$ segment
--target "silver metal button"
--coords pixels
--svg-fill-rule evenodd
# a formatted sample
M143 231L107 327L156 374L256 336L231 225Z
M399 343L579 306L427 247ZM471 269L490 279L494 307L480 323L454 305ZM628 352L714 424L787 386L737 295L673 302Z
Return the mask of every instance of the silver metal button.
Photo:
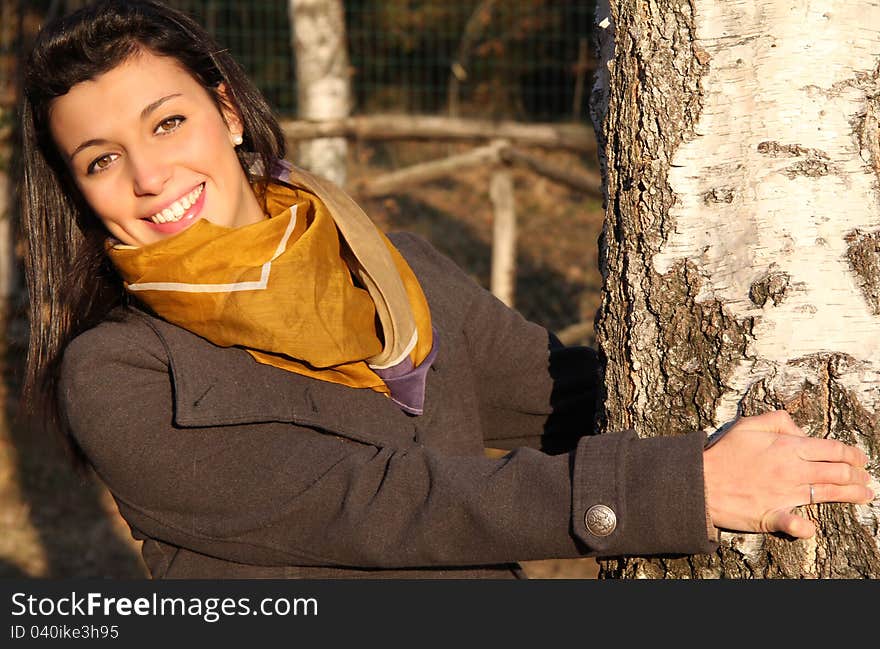
M616 516L613 510L609 507L605 505L594 505L588 509L585 515L585 524L588 531L595 536L602 537L610 535L616 529Z

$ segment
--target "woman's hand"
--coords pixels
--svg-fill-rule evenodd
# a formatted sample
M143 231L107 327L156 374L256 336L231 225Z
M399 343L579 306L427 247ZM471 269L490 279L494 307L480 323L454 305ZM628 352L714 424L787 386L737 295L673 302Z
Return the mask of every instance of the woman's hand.
M704 452L704 473L708 511L715 526L724 529L755 532L782 532L796 538L809 538L817 532L814 523L792 512L797 507L811 503L832 502L867 503L875 497L869 486L870 475L864 468L868 459L862 451L837 440L807 437L784 410L739 419L718 442Z

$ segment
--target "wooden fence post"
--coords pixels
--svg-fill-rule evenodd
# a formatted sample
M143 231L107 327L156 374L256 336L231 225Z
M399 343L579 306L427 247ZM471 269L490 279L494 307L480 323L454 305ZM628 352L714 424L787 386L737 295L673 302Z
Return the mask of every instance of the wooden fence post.
M508 306L513 307L514 301L516 260L516 217L513 174L507 167L501 167L493 172L490 184L490 196L494 211L491 277L491 292Z

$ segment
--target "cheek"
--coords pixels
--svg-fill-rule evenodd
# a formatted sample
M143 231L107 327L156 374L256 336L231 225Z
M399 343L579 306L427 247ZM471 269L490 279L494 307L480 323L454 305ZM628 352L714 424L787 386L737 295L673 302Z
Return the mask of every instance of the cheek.
M93 182L81 183L79 187L84 199L99 218L109 228L108 222L120 222L132 217L133 209L131 202L118 181L109 178Z
M89 183L84 185L80 185L81 192L86 201L95 213L103 219L108 217L113 214L115 205L118 205L118 201L111 200L111 193L108 188L99 183Z
M212 156L221 156L225 157L234 152L231 142L229 132L224 122L218 118L205 124L200 143L205 151L210 151Z
M112 222L105 222L104 224L109 234L114 238L124 244L131 245L138 245L139 242L132 237L120 226Z
M175 143L175 147L182 147L175 151L176 159L193 170L211 177L221 186L225 187L229 185L231 176L237 173L240 169L237 156L229 138L229 134L223 122L212 122L192 133L192 137L188 137L185 143Z

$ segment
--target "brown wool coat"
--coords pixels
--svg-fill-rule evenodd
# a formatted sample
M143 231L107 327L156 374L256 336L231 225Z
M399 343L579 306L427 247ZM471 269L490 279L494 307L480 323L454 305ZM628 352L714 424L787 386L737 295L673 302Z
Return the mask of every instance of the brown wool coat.
M702 469L702 432L641 441L631 431L590 437L591 408L600 382L595 354L587 348L548 348L548 333L507 308L424 241L409 235L391 236L422 282L439 336L439 354L428 375L425 415L409 417L383 395L311 379L258 363L239 348L219 348L182 329L131 308L76 338L66 351L62 369L61 404L76 439L112 493L135 538L142 539L144 559L155 578L518 577L516 560L599 555L707 552L715 547L707 537ZM607 504L617 515L617 528L607 537L592 536L584 524L585 512L594 504ZM485 447L515 449L503 458L486 458Z

